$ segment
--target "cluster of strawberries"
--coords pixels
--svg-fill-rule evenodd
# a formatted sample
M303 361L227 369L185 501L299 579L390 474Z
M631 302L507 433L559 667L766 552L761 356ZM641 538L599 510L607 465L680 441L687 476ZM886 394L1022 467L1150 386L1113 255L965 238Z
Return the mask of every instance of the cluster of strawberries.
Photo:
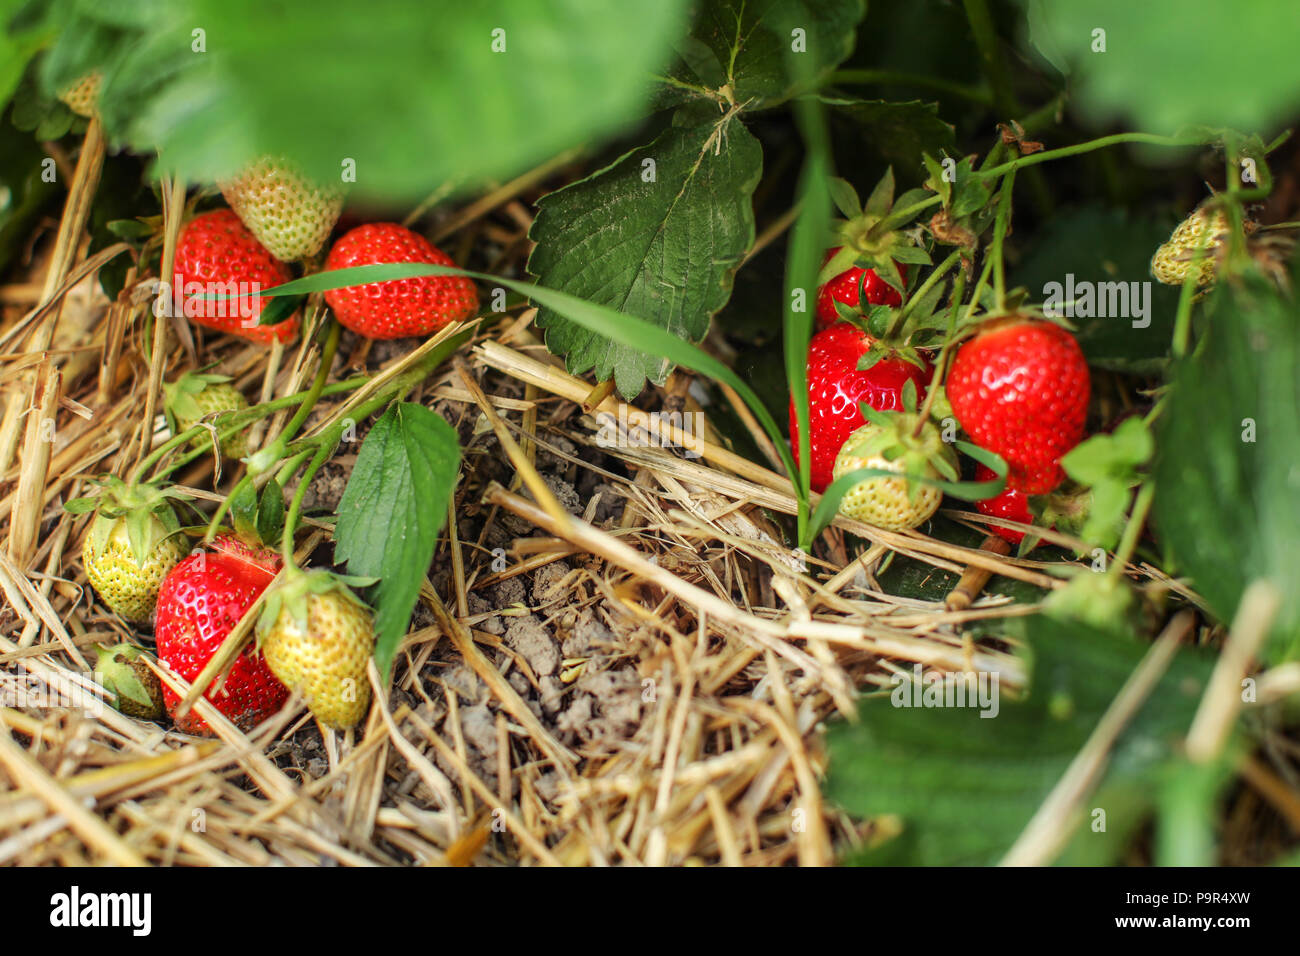
M920 421L918 410L904 406L909 385L922 400L935 372L930 360L922 351L907 355L873 354L874 338L856 324L842 319L837 303L862 312L871 306L900 306L901 293L883 281L872 269L855 266L828 280L819 291L816 314L818 330L809 344L807 368L810 412L809 463L812 490L823 493L834 479L857 469L872 468L938 480L957 479L956 455L931 420ZM999 495L975 503L983 514L1028 524L1033 522L1028 497L1051 492L1065 479L1059 459L1083 439L1091 376L1075 338L1055 324L1032 316L1012 315L986 321L957 348L944 386L954 416L974 443L1001 456L1009 466L1006 487ZM857 483L841 498L840 513L892 531L915 527L935 513L943 496L936 486L880 476ZM1025 535L1014 529L991 526L995 532L1016 545ZM791 440L798 457L799 439L793 400L790 407ZM974 478L984 482L996 477L988 467L978 463ZM878 417L870 412L893 413Z
M83 546L83 563L89 579L105 603L128 622L154 623L158 657L183 679L196 680L246 611L278 577L282 562L275 552L228 534L218 535L205 549L186 555L173 505L158 487L109 482L96 502L96 515ZM183 226L176 249L174 282L183 293L184 315L199 324L260 342L291 341L299 334L296 314L265 326L258 323L270 301L255 293L292 280L289 263L316 257L333 231L343 206L342 189L315 185L288 163L269 159L257 162L220 187L230 207L197 215ZM338 728L353 726L364 715L370 698L366 669L375 641L369 613L338 579L323 572L296 572L278 583L268 599L257 646L243 650L227 674L208 690L206 698L241 729L248 730L280 710L292 689L302 693L320 722ZM437 275L358 285L325 292L325 299L342 326L377 340L424 335L471 316L479 306L476 288L469 278ZM455 264L419 234L394 223L373 223L354 227L335 242L324 262L325 271L383 263ZM226 376L191 371L165 386L166 409L178 434L203 421L217 428L249 403ZM192 711L178 716L179 697L142 668L133 648L114 648L103 664L112 674L119 701L141 716L160 716L164 708L182 732L211 734L208 723ZM237 460L250 454L246 434L237 429L220 440L220 453ZM235 289L252 291L251 302L236 307L222 296Z

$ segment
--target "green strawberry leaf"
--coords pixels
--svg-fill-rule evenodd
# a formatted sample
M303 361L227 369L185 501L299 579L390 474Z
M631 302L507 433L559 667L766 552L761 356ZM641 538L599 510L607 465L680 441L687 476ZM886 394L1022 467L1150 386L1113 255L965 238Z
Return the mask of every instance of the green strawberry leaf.
M1010 848L1073 759L1147 649L1131 637L1040 616L1027 619L1030 673L1029 693L1013 701L991 672L985 675L983 707L924 706L926 690L944 692L927 677L918 689L907 679L886 693L862 700L857 724L837 722L827 732L831 758L825 790L828 800L857 816L900 815L912 849L904 862L915 865L986 865L996 863ZM1124 844L1114 834L1130 832L1154 809L1157 786L1181 765L1178 743L1190 724L1213 665L1205 656L1180 652L1115 744L1102 785L1087 801L1088 811L1060 862L1113 861ZM1105 811L1105 830L1093 830L1096 809Z
M751 196L761 174L762 152L758 142L736 121L719 128L716 124L667 130L647 146L629 152L606 169L541 199L530 236L537 244L529 258L528 271L547 286L654 321L675 336L697 342L706 334L711 316L727 303L735 270L754 239L755 230ZM540 302L537 320L553 353L566 356L569 370L577 375L593 369L599 381L613 377L621 394L630 399L641 391L647 379L662 385L673 367L663 353L628 347L571 322Z
M345 563L350 575L379 579L367 596L375 609L376 661L381 674L386 676L409 623L421 586L426 576L455 486L460 460L459 442L455 430L437 414L419 404L403 403L392 406L372 427L364 441L338 508L336 531L336 560Z
M263 308L258 319L258 326L271 326L279 324L291 318L305 300L305 296L282 296L270 300Z
M1156 437L1154 519L1161 540L1169 549L1179 568L1222 621L1231 622L1245 589L1257 578L1272 581L1284 597L1263 656L1271 663L1300 658L1300 590L1294 586L1296 568L1300 568L1300 468L1295 461L1300 445L1300 326L1296 323L1294 302L1283 298L1270 286L1253 281L1237 291L1222 285L1207 304L1213 311L1195 355L1177 363Z
M865 0L704 0L699 5L691 31L690 57L673 66L666 77L671 87L716 90L725 81L737 103L751 103L749 109L773 108L798 91L813 86L853 52L856 25L865 12ZM788 61L791 53L805 58L801 77L796 77ZM665 103L680 99L680 94L660 101Z
M1118 479L1132 484L1138 480L1138 469L1149 460L1154 451L1154 442L1143 418L1134 416L1126 419L1110 434L1097 434L1085 440L1061 458L1061 464L1070 477L1085 485L1096 485L1109 479Z
M273 476L264 487L259 502L254 524L258 535L263 542L274 542L280 538L283 528L285 510L282 489L278 481Z

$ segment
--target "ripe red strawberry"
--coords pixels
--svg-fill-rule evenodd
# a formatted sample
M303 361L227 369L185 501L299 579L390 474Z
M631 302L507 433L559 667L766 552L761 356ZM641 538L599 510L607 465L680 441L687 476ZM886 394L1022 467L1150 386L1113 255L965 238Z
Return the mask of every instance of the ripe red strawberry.
M477 310L478 293L471 279L460 276L429 276L353 286L324 292L326 301L342 325L363 336L374 339L390 339L429 334L452 322L468 318ZM333 245L325 264L325 271L383 263L423 263L454 267L454 261L415 232L393 223L374 223L360 226L348 232Z
M1088 368L1078 344L1070 334L1052 323L1021 317L995 320L958 349L946 383L947 396L957 419L976 444L1000 455L1009 464L1011 485L1028 494L1045 494L1057 486L1064 476L1058 460L1082 439L1091 386Z
M288 281L293 277L287 266L273 257L254 237L231 209L221 209L195 216L181 231L175 259L175 280L180 286L185 315L199 324L261 342L294 340L299 325L296 316L272 326L257 326L258 317L270 302L256 295L243 299L203 300L202 295L231 295L269 288Z
M219 183L224 198L256 237L275 257L283 261L292 261L316 255L337 222L343 203L344 190L341 184L319 184L307 178L295 164L275 157L263 157L249 165L233 178Z
M1029 506L1028 497L1023 491L1013 488L1009 485L996 496L975 502L975 507L981 514L1031 524L1035 521ZM987 529L1014 545L1020 545L1025 533L1008 528L990 524ZM981 482L992 481L997 477L992 470L979 462L975 472L975 480Z
M900 306L902 302L900 293L889 285L873 270L853 266L820 286L816 306L817 329L824 329L841 320L835 302L843 303L856 310L863 309L868 305ZM829 249L823 261L823 266L839 251L840 247ZM858 289L861 281L861 297Z
M195 680L237 622L274 578L281 561L274 552L252 549L230 534L216 537L209 549L186 558L165 579L159 593L155 632L158 657L186 680ZM290 692L274 677L262 656L251 645L242 651L220 687L211 686L204 696L245 732L279 711ZM175 723L178 731L212 737L212 730L194 709ZM173 717L180 697L164 686L165 707Z
M933 371L929 363L921 359L923 368L897 356L881 358L867 370L858 370L859 361L872 345L871 336L850 323L840 322L814 335L809 344L807 371L810 409L810 472L812 490L821 492L831 483L835 458L847 437L866 422L859 407L862 401L878 411L894 411L903 409L902 392L907 381L915 382L919 398L923 397ZM793 399L790 404L790 431L796 462L800 453L795 409Z

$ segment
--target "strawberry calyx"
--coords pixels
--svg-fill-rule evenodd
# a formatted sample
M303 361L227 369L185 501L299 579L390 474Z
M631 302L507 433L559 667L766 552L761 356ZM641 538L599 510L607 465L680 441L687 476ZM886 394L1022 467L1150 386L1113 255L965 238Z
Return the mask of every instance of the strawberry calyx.
M924 372L930 370L931 364L928 358L917 348L907 344L893 344L883 339L878 338L867 332L869 345L859 360L857 367L860 371L868 370L881 361L895 359L907 362Z
M176 500L189 501L189 496L176 487L157 482L129 484L117 476L109 475L95 481L100 489L94 494L67 502L64 509L72 514L96 513L89 532L91 547L96 552L103 551L120 522L124 522L133 559L141 566L163 541L183 532L172 503Z
M936 474L946 481L954 482L959 480L956 454L950 445L942 440L939 430L928 420L923 420L915 407L915 388L905 388L905 410L884 412L863 408L864 415L874 428L857 430L845 443L839 454L863 459L882 458L892 464L901 464L900 476L916 478L929 478ZM921 491L921 482L911 482L910 494L914 498ZM906 409L906 401L911 397L911 407Z
M144 664L145 654L140 648L131 644L121 643L113 646L96 645L95 678L104 689L115 696L117 709L129 715L158 720L164 712L163 697L158 677Z
M906 284L899 265L931 264L930 256L917 243L913 235L896 228L890 219L895 207L895 184L891 166L864 202L860 202L853 187L844 180L834 179L831 183L832 197L844 218L832 220L829 248L839 247L822 266L818 276L818 285L823 284L853 267L872 270L883 281L901 295L905 294Z
M256 630L259 649L264 637L275 625L283 612L287 611L298 628L304 631L308 625L309 597L335 592L363 609L368 607L351 589L376 584L377 578L336 574L322 569L302 569L289 566L266 593L262 612L259 618Z

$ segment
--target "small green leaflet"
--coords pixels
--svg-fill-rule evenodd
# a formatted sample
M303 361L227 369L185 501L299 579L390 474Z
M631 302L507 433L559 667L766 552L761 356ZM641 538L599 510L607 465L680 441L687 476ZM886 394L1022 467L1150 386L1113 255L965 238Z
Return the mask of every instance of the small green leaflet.
M375 610L377 641L375 655L380 674L386 675L409 622L444 522L459 470L459 441L453 428L437 414L419 404L403 403L391 407L372 427L363 444L338 509L336 559L347 564L348 574L379 579L366 593Z
M731 293L733 275L756 236L751 196L762 172L762 147L739 122L669 129L648 145L625 154L608 168L543 198L530 235L537 244L528 261L528 271L549 287L650 320L683 340L698 342L706 334L711 316L725 305ZM662 353L643 351L620 344L572 323L543 304L537 319L552 352L566 356L569 370L576 375L593 369L601 381L613 376L620 393L630 400L642 390L646 379L662 385L673 366Z

